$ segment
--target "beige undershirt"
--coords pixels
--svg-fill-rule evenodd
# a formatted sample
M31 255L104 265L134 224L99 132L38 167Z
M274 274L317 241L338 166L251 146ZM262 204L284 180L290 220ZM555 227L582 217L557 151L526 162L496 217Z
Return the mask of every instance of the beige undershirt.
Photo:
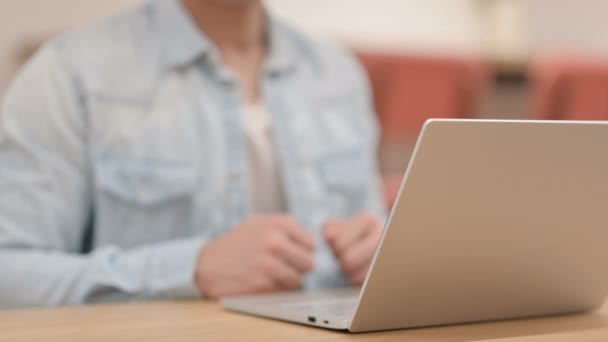
M243 118L247 149L247 169L250 199L251 214L264 214L281 213L285 211L285 203L279 169L278 156L276 146L274 141L272 121L264 104L247 104L243 109Z

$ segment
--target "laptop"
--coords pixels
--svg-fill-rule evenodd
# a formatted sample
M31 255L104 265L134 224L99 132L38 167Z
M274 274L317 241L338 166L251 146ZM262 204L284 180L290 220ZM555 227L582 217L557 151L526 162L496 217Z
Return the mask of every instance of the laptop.
M426 122L421 132L362 289L339 289L316 292L297 292L225 298L220 301L226 308L243 313L326 328L359 332L419 327L590 311L602 306L608 290L608 122L472 120L453 120L433 119Z

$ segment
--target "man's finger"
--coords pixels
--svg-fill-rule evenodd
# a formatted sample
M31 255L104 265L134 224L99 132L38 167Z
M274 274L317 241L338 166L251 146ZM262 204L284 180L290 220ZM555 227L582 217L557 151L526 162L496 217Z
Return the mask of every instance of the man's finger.
M303 278L301 274L290 265L284 261L279 258L271 258L269 261L272 272L268 275L274 282L278 290L289 290L294 289L301 286Z
M245 289L235 292L231 295L245 295L253 293L267 293L276 292L281 290L280 284L272 278L264 274L259 274L253 281L253 289Z
M275 222L284 230L292 241L300 245L309 250L313 250L315 246L315 242L314 235L300 224L296 220L291 217L287 216L278 216Z
M335 239L336 239L340 232L340 230L343 226L345 221L341 220L332 218L328 220L327 221L323 226L323 234L325 239L329 244L331 247L335 243Z
M301 273L307 273L312 269L314 261L313 256L313 251L295 242L283 231L278 231L266 240L266 248L273 256L282 260Z
M361 286L363 283L366 277L369 270L369 265L366 265L366 266L355 272L347 278L349 278L349 280L350 284L354 286Z
M341 260L343 271L349 274L355 273L362 268L369 266L370 263L375 253L379 240L379 234L374 233L369 235L364 239L352 245L344 254Z
M354 218L343 227L339 235L337 236L333 245L334 251L338 256L342 256L349 247L360 240L365 239L373 230L377 224L376 220L370 215L364 214Z

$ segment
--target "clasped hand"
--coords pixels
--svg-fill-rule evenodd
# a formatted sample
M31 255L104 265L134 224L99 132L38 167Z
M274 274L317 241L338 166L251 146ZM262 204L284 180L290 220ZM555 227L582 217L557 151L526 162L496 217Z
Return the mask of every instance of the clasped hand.
M305 275L313 269L315 245L313 234L288 215L269 215L249 218L226 234L206 244L199 255L197 269L195 275L195 282L200 292L207 297L214 298L236 295L293 290L301 286ZM363 283L382 232L382 227L376 218L368 214L362 214L348 219L330 219L323 226L323 236L340 263L343 274L354 287Z

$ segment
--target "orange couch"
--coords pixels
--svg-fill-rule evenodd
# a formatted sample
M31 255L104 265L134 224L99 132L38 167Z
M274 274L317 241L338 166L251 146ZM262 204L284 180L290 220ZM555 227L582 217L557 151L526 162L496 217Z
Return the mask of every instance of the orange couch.
M397 193L402 176L414 143L425 121L429 118L461 118L474 117L479 114L480 105L491 83L491 75L486 64L476 59L452 57L437 57L413 55L396 55L365 53L361 52L357 54L368 73L374 95L376 109L383 134L380 153L380 162L385 178L386 205L391 206Z
M532 94L530 118L544 120L608 120L608 60L602 61L577 57L542 57L537 59L531 64L530 71L532 86Z

